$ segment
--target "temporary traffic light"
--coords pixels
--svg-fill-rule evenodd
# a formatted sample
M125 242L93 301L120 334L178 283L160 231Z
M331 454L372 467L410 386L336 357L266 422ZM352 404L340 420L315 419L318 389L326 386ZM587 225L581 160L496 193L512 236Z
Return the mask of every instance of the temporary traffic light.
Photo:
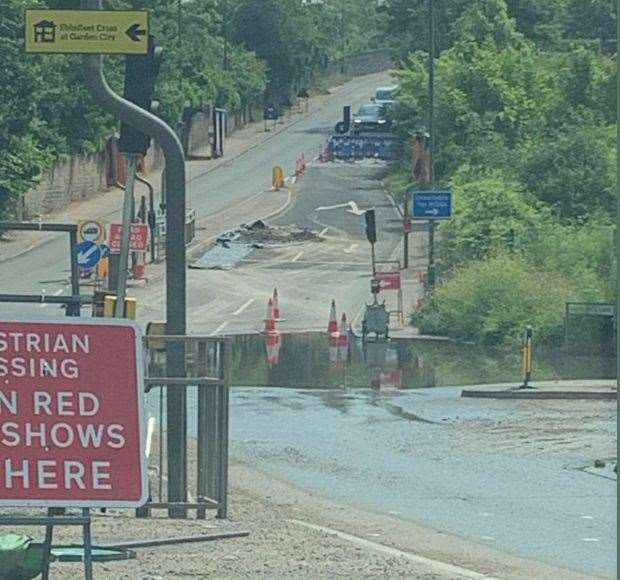
M156 45L154 37L149 34L148 43L148 53L144 55L127 55L125 65L124 90L124 98L152 113L157 112L158 102L153 99L156 82L162 58L163 48ZM118 148L121 153L140 154L145 155L150 145L150 137L122 122Z
M368 210L365 212L366 228L366 236L369 242L373 244L377 241L375 219L375 210Z

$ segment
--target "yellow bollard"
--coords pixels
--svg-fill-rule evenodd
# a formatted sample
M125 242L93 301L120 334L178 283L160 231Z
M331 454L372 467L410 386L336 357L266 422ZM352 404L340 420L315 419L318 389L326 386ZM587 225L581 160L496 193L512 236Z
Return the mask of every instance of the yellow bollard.
M284 186L284 174L283 169L279 166L275 166L272 170L272 184L275 189L278 190Z
M115 317L115 309L117 297L113 295L106 295L104 301L104 317L112 318ZM126 298L124 308L124 318L135 320L137 311L137 301L133 298Z
M533 332L532 327L528 325L526 328L525 336L523 346L522 361L523 377L523 384L518 388L531 388L528 383L531 379L533 364Z

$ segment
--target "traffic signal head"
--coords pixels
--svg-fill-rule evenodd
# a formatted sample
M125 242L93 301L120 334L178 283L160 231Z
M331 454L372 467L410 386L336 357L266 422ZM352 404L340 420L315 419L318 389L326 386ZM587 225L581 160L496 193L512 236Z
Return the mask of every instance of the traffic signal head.
M125 63L124 92L123 97L145 110L155 114L159 105L158 101L153 99L155 87L161 64L163 48L157 45L153 36L149 34L148 43L148 51L146 55L127 55ZM145 155L150 145L150 137L133 128L129 125L121 123L121 133L118 145L119 151L125 153L140 154Z
M366 236L368 241L373 245L377 240L376 232L375 215L375 210L368 210L365 212L366 230Z

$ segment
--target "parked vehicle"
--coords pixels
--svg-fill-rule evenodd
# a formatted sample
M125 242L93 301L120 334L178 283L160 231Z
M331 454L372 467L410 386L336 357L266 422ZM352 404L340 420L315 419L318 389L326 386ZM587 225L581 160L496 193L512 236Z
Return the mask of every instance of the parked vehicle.
M387 106L391 105L395 100L396 93L399 87L398 85L391 85L393 86L377 87L373 101L377 104Z
M384 114L384 110L382 105L374 103L370 103L362 106L354 116L353 121L353 130L356 134L362 131L379 131L388 130L387 121Z

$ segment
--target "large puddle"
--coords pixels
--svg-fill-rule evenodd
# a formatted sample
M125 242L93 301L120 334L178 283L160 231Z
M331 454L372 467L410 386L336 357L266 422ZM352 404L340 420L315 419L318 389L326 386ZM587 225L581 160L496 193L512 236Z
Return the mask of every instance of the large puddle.
M432 341L417 339L392 339L386 342L363 342L353 335L346 341L327 336L324 332L270 335L240 335L232 337L233 353L232 384L236 386L268 386L302 388L358 388L407 389L492 383L518 382L522 378L520 348L509 351L492 350L444 341ZM612 353L587 353L560 348L535 351L533 380L586 379L613 379L615 375L615 360Z

